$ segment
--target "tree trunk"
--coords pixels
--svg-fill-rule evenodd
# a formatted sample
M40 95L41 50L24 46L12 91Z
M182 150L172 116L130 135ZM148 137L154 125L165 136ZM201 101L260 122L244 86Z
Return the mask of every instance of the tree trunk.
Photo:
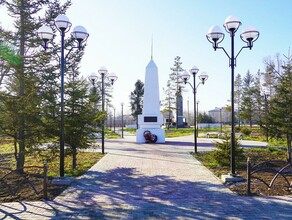
M176 92L176 129L178 129L178 95Z
M24 108L24 103L20 100L23 99L24 93L24 60L18 65L20 66L16 69L19 75L19 97L20 101L19 118L19 123L20 127L19 128L19 148L17 164L17 169L21 168L24 166L25 158L25 135L24 128L25 124L23 112ZM24 6L24 0L21 0L21 8L20 21L21 25L20 30L20 51L19 49L20 55L23 59L24 58L25 48L25 42L24 23L24 12L23 14ZM24 170L20 169L21 173Z
M76 146L72 146L72 152L73 150L72 155L72 168L74 171L77 167L77 153Z
M291 145L292 135L288 133L287 136L287 162L290 163L291 163Z

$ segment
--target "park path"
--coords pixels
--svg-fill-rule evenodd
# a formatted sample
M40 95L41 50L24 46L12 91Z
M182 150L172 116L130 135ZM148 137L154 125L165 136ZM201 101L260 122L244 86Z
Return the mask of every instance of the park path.
M0 203L0 219L7 219L292 219L292 196L278 197L240 197L233 193L221 183L222 182L188 153L193 150L192 137L187 137L168 139L165 144L135 144L135 136L125 136L125 139L106 140L105 145L107 155L96 164L84 175L78 178L72 185L53 201L40 202ZM199 150L211 149L210 140L199 139Z

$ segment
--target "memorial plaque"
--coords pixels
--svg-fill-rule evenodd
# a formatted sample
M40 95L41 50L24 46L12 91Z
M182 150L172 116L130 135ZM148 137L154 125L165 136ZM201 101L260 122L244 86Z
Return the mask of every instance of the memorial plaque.
M144 122L157 122L157 117L155 116L145 116L144 118Z

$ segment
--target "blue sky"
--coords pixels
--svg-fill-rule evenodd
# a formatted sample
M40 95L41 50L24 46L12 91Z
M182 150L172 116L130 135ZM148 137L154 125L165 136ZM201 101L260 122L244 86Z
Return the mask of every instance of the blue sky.
M235 37L235 53L245 44L239 37L245 26L253 25L260 33L259 39L255 42L252 50L244 49L238 57L235 73L244 76L249 69L253 73L264 70L263 58L270 56L274 57L275 53L287 54L292 42L292 0L157 0L72 0L73 4L67 13L72 25L83 25L90 34L84 58L81 64L82 75L87 76L98 70L100 66L106 66L110 72L115 72L119 77L114 85L113 96L113 105L120 110L120 103L124 101L127 113L130 92L134 90L134 84L139 78L144 82L145 68L150 59L151 51L151 35L154 39L153 56L159 72L160 100L164 96L162 89L166 85L175 56L180 56L183 68L188 70L195 65L202 71L208 72L209 78L204 86L200 85L198 89L197 98L200 102L198 111L207 111L219 107L225 106L230 98L231 76L228 59L222 50L214 51L211 44L206 40L206 34L211 25L219 25L224 32L223 24L226 18L231 15L237 16L242 23ZM185 104L183 108L187 108L186 102L189 98L191 112L193 108L193 96L191 88L187 86L188 92L183 94ZM230 36L225 32L225 39L221 44L229 53L230 49ZM1 13L1 23L4 24L3 13Z

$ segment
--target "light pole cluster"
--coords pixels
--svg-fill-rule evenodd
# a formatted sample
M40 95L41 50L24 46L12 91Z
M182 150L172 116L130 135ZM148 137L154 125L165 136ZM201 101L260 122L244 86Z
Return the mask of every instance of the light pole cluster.
M189 82L188 81L190 78L190 74L185 70L180 76L186 85L187 82L192 87L194 95L194 152L197 153L197 121L196 104L196 97L197 89L200 84L204 84L207 79L208 79L208 75L204 72L199 75L200 82L196 86L196 75L199 71L199 70L195 65L190 71L193 76L193 85Z
M124 137L123 132L124 125L123 112L123 108L124 104L122 101L121 106L121 112L122 126L122 130L121 137L123 138Z
M118 77L114 74L116 73L109 73L108 75L108 71L105 67L101 67L98 71L101 76L102 82L102 110L104 113L105 107L105 94L104 81L106 77L110 82L112 86L113 85L115 81L116 81ZM106 119L102 120L102 154L104 154L104 146L105 126L105 120Z
M113 118L114 116L113 122L114 132L115 134L115 110L117 109L113 108L114 112Z
M60 65L61 85L60 94L61 98L60 109L61 107L60 114L61 119L60 126L60 176L64 178L64 75L66 59L73 48L77 48L80 50L83 48L82 44L86 41L89 35L86 30L83 26L77 26L72 30L71 36L74 40L78 42L77 47L71 47L66 56L65 55L65 35L70 29L72 25L67 16L61 14L56 17L55 22L55 26L60 33L61 37L61 48ZM45 50L48 48L48 43L54 38L54 34L50 26L42 25L38 30L38 35L43 41L43 46Z
M237 17L233 16L230 16L226 18L224 25L223 25L227 33L229 33L231 38L231 55L229 55L223 47L217 46L223 41L225 34L221 30L219 26L212 26L209 30L206 36L209 42L212 43L214 50L218 49L222 49L225 53L229 59L229 65L231 68L231 175L236 177L235 168L235 124L234 103L234 69L236 65L236 59L242 50L242 49L247 48L252 49L253 43L257 40L259 36L259 32L255 28L251 26L245 28L240 36L243 41L247 43L247 46L243 46L239 51L235 57L234 50L234 40L235 34L239 27L240 27L241 23Z
M92 94L96 94L97 93L97 89L96 85L98 76L97 75L96 73L93 73L89 75L88 78L88 79L92 86ZM97 108L96 107L97 101L95 98L94 103L94 110L96 113Z
M113 85L114 83L117 79L118 78L115 73L108 73L108 69L107 71L106 67L100 67L100 68L98 71L101 76L101 84L102 106L102 112L106 111L105 110L105 79L106 79ZM95 85L97 81L98 77L97 74L93 73L88 77L88 78L91 83L93 87L93 93L95 94L97 93ZM105 130L105 119L103 119L101 124L102 138L102 154L106 153L104 152L105 148L104 148ZM96 102L95 104L95 111L96 109Z

